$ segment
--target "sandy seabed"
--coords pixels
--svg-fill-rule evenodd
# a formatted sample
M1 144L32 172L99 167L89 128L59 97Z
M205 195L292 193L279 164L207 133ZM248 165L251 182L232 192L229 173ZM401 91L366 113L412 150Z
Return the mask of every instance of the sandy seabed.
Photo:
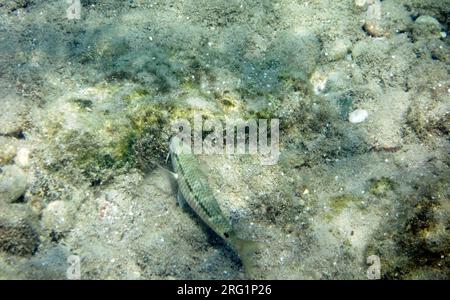
M0 0L0 279L65 279L75 266L83 279L426 279L448 279L450 271L449 132L450 87L448 30L450 1L414 0L265 1L247 0L107 1L81 0L80 15L71 19L66 1ZM239 236L261 242L262 248L254 256L253 273L245 272L235 251L196 217L178 206L172 182L156 164L165 165L171 121L181 118L189 120L194 112L222 121L230 117L280 120L280 158L273 166L261 165L259 155L198 155L215 197Z

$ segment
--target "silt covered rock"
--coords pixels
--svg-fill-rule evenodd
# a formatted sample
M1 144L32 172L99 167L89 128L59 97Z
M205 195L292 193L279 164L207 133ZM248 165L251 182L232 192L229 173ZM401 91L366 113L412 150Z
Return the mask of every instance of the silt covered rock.
M13 255L25 256L32 255L37 249L40 243L35 217L31 212L26 205L18 204L8 205L0 204L0 209L1 213L0 218L0 251Z
M0 169L0 203L3 202L9 203L18 200L25 192L27 188L27 176L24 171L16 166L12 165L10 166L6 166Z

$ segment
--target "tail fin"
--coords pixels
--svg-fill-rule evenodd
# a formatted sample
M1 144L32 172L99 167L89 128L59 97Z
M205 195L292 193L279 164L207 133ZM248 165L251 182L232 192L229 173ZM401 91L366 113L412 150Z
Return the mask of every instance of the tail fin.
M256 266L254 257L256 253L262 249L262 243L257 241L247 240L238 238L234 241L234 245L238 253L245 271L246 275L252 278L256 275L255 268Z

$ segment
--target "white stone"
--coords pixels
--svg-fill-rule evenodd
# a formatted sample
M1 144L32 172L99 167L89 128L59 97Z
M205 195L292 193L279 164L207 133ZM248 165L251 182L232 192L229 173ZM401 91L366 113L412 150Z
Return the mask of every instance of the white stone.
M359 7L364 7L366 4L366 0L355 0L355 5Z
M349 122L352 123L360 123L366 120L368 116L368 112L366 110L362 109L356 109L356 110L350 113L349 116Z
M27 168L29 165L29 160L30 150L27 148L20 148L17 153L15 159L15 163L19 166L23 168Z

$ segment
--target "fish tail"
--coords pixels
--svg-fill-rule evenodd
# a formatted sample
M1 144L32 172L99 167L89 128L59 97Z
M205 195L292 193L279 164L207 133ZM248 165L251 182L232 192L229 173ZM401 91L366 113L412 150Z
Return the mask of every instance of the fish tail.
M247 276L252 277L256 274L256 266L254 258L255 254L262 249L262 243L257 241L241 239L237 238L234 242L234 245L238 253Z

